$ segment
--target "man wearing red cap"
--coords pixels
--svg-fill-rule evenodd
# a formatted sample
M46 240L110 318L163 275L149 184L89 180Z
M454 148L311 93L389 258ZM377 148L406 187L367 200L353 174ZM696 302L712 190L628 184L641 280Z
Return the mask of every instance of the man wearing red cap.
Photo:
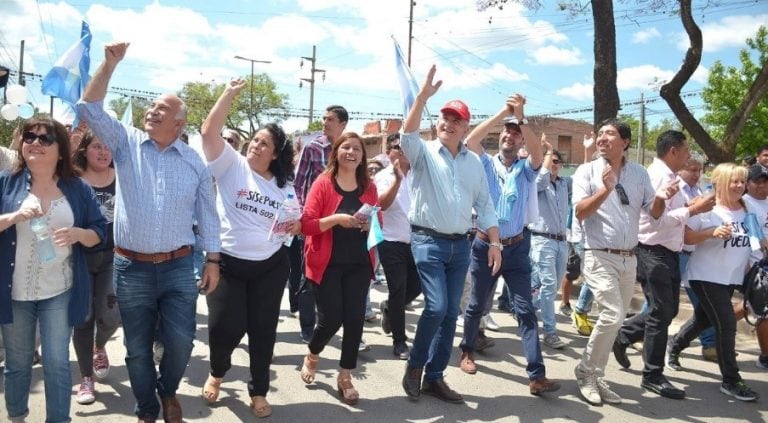
M425 142L420 139L418 130L426 101L437 92L443 81L432 84L436 69L433 65L405 121L401 146L411 165L413 178L411 187L412 205L408 216L412 231L411 247L422 285L425 302L424 310L418 324L402 385L411 400L417 400L422 392L435 396L444 401L455 403L463 402L462 396L448 387L442 377L450 358L463 286L470 259L468 233L472 225L472 207L478 214L477 227L489 235L490 245L487 255L487 264L494 273L498 272L501 262L501 246L498 235L498 224L481 163L478 157L467 149L462 142L469 129L470 112L466 104L458 100L448 102L441 110L441 117L437 126L438 142Z

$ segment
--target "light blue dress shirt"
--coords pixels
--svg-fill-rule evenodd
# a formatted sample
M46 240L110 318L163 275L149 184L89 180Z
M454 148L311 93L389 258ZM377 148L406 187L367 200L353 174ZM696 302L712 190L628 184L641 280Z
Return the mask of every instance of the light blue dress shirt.
M551 171L542 167L536 178L536 184L538 195L539 215L535 222L528 226L532 231L565 236L568 222L569 210L571 191L571 181L569 177L557 177L553 183L551 180Z
M109 147L112 152L117 174L116 202L114 219L115 245L130 250L147 254L172 251L186 245L195 245L196 241L193 231L193 218L197 218L202 250L209 252L220 252L220 223L216 210L212 176L199 154L179 139L163 150L158 149L156 142L150 139L148 134L135 128L126 126L107 115L103 108L103 102L88 103L81 100L78 104L79 111L97 137Z
M500 239L516 236L522 232L525 224L525 217L530 190L538 172L531 167L529 159L519 159L507 168L498 154L494 156L485 153L480 156L489 186L490 193L493 203L498 207L508 177L515 177L516 199L511 205L509 220L499 222Z
M485 231L498 225L496 215L488 190L488 186L482 164L477 155L461 144L459 153L454 157L451 153L439 140L431 141L422 141L417 132L403 134L401 138L401 148L411 164L411 170L413 177L411 184L411 195L412 201L409 213L410 224L426 227L445 234L464 234L472 228L472 212L473 206L478 216L478 229Z

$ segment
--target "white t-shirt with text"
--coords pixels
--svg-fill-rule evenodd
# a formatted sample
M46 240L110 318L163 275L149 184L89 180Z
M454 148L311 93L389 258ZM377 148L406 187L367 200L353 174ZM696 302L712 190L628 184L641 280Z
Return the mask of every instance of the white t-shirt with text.
M688 220L687 226L696 231L711 229L726 223L732 226L732 234L729 239L711 238L698 244L689 261L685 279L692 281L698 280L727 285L741 285L748 266L751 253L751 248L747 229L745 223L746 211L742 209L732 211L717 204L710 212L699 214Z

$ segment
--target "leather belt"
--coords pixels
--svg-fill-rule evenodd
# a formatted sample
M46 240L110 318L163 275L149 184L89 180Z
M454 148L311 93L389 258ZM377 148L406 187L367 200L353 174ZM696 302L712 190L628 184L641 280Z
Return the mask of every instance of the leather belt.
M500 243L504 246L510 246L518 243L522 241L524 238L523 232L519 234L512 237L500 239ZM478 229L476 236L480 239L486 242L490 243L490 239L487 234L479 230Z
M187 256L192 252L192 247L189 245L185 245L174 251L148 254L131 251L118 246L115 247L115 252L127 258L138 261L144 262L148 262L156 264Z
M468 239L468 234L467 232L459 234L447 234L435 231L433 229L416 225L410 225L413 233L421 234L437 238L445 239L450 240L457 240Z
M546 237L547 238L558 241L565 241L566 239L565 235L557 235L543 232L531 231L532 234L536 236Z
M619 249L601 248L585 248L585 251L589 250L606 252L612 254L619 255L623 257L631 257L635 256L635 254L634 250L623 250Z

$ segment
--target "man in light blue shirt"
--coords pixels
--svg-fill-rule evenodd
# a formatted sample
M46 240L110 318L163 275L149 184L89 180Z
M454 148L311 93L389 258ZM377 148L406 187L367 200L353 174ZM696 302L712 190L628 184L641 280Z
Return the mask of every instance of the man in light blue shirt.
M491 197L494 202L499 222L500 241L503 246L501 275L493 272L480 260L490 247L489 236L479 229L472 245L472 261L470 268L472 283L470 298L465 314L464 335L460 345L462 352L460 368L471 375L477 372L474 355L480 333L479 324L486 305L499 277L503 277L519 323L520 334L527 363L526 371L529 378L529 390L531 394L537 395L559 389L560 385L547 379L538 336L538 324L531 296L530 232L525 227L530 192L542 162L542 149L540 143L535 140L526 144L522 131L527 121L524 116L525 97L516 93L507 99L504 105L494 116L478 125L469 135L466 142L467 148L480 155L488 180ZM492 157L483 150L482 142L490 130L503 122L504 127L499 136L499 154ZM527 147L527 156L521 155L520 150ZM532 131L526 130L530 140L534 138Z
M197 294L192 251L195 240L193 229L193 216L197 217L202 247L207 254L200 290L209 293L216 289L219 278L220 225L215 206L212 177L199 155L179 139L186 123L186 105L176 96L168 93L154 100L145 116L144 131L125 126L105 113L103 103L111 76L119 62L124 58L129 43L115 43L105 46L105 60L96 72L86 89L78 109L93 131L111 149L118 177L115 214L115 283L123 324L127 354L125 359L132 390L137 402L135 410L140 422L155 422L161 407L156 396L161 398L165 422L182 422L182 411L175 394L191 355L196 327L195 323ZM164 353L159 366L159 378L154 365L152 347L159 322L159 340L164 344Z
M418 130L426 101L437 92L443 81L432 84L436 69L433 65L405 121L401 147L411 166L412 179L411 184L412 203L409 214L412 232L411 247L425 298L425 308L419 321L402 384L410 399L417 400L422 392L433 395L446 402L463 403L463 397L448 387L442 376L450 358L464 280L469 263L469 251L468 232L472 226L472 207L477 211L479 228L487 233L491 243L486 255L488 267L496 274L501 264L501 255L496 218L481 164L477 156L463 145L462 140L468 131L470 115L468 107L459 100L450 101L441 110L441 117L437 126L438 141L424 142L419 137Z

